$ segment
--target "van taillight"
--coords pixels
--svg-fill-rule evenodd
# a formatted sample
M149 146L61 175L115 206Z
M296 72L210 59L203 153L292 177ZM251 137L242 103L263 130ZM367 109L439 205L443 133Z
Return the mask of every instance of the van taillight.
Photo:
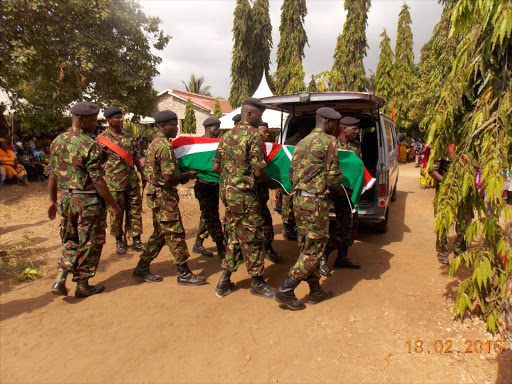
M388 193L388 185L389 175L388 171L384 172L385 171L381 172L379 176L378 195L379 197L383 197L387 195Z

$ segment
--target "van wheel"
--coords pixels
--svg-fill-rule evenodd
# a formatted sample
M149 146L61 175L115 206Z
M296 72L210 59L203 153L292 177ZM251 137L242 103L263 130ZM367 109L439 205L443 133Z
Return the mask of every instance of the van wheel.
M385 218L384 220L376 224L375 227L376 232L381 233L386 233L388 228L389 216L389 207L387 211L386 210Z
M397 186L395 183L395 185L392 196L391 197L391 202L395 202L397 198Z

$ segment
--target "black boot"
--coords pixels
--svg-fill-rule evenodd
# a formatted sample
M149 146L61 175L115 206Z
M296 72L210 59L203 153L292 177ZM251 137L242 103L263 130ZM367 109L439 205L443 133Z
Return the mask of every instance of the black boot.
M321 275L327 277L331 275L331 272L328 263L328 257L333 250L331 247L327 246L324 255L320 258L320 262L319 269Z
M218 241L220 242L216 242L218 255L221 260L225 258L226 250L225 246L223 241Z
M264 279L263 276L255 276L251 277L251 286L250 290L251 294L262 297L271 299L274 297L276 290L267 284Z
M347 255L348 249L349 247L346 245L342 245L338 250L338 254L334 266L335 269L360 269L360 265L352 262L348 259Z
M61 267L59 267L58 270L56 279L53 285L52 284L51 292L56 295L58 295L67 296L68 292L68 291L65 285L68 272L66 271Z
M116 253L120 255L122 255L126 253L127 252L126 247L122 238L123 237L120 237L116 238Z
M296 241L297 239L297 233L295 225L287 223L284 223L284 228L285 228L283 236L284 236L284 238L290 241Z
M205 248L204 249L203 243L204 239L197 237L192 249L193 252L196 253L200 254L204 256L211 257L213 256L213 253Z
M225 270L224 270L218 283L216 287L216 295L220 298L221 298L230 294L231 294L235 286L235 284L231 282L230 278L232 273L232 272Z
M139 236L135 236L133 237L132 250L139 252L142 252L146 249L145 245L141 242L140 235Z
M302 301L298 300L294 293L294 289L299 285L300 281L298 281L289 276L288 276L282 285L277 291L274 296L275 300L286 305L289 309L294 310L301 310L305 309L305 305Z
M308 280L308 283L310 288L310 292L308 300L309 305L310 304L317 304L332 297L333 296L332 292L323 290L320 285L319 280L314 279L316 280Z
M78 281L77 286L75 293L75 297L78 298L85 298L91 296L95 294L98 294L104 291L105 287L104 285L99 284L95 286L92 286L88 284L88 278L84 279L82 279Z
M206 278L201 276L194 275L190 270L187 263L185 263L177 266L178 275L177 280L178 284L183 285L204 285L206 282Z
M265 254L266 258L267 258L275 264L281 263L282 261L282 259L280 255L273 249L272 244L271 242L266 242L264 248L265 246Z
M146 282L160 282L164 280L161 276L152 274L149 268L150 264L150 262L139 259L139 261L134 271L133 270L132 278L139 280L142 280Z

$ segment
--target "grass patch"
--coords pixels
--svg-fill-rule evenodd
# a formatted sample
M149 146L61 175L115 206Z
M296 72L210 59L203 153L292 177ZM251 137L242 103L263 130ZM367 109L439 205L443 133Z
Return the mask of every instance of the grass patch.
M21 239L11 242L7 242L3 239L0 238L0 280L7 280L11 283L18 283L35 280L44 276L36 262L34 260L35 250L33 242L26 234Z

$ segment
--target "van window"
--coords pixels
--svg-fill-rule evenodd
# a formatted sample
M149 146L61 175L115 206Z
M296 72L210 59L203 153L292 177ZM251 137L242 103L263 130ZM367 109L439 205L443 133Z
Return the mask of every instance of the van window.
M386 135L387 145L388 149L388 153L392 152L393 150L393 138L391 130L391 123L386 120L385 119L384 123Z

